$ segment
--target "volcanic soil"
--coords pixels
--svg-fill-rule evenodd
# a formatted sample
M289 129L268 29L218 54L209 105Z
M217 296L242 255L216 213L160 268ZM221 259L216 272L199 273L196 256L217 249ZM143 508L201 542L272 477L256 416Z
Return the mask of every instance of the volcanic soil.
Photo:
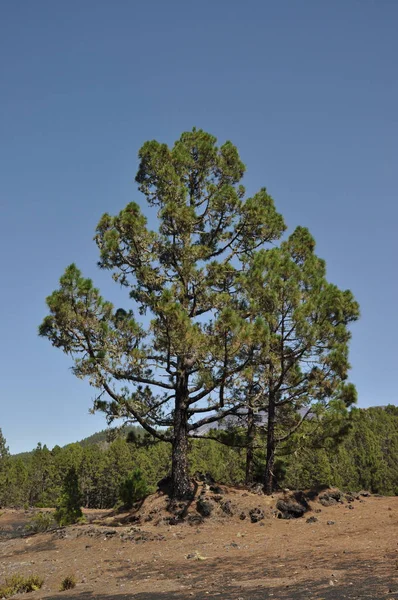
M111 511L85 511L87 523L32 535L25 534L24 526L32 517L32 511L2 510L0 516L0 587L6 578L16 574L37 574L45 578L41 590L15 597L30 600L61 598L65 600L120 600L132 598L139 600L167 600L215 599L220 600L306 599L311 598L320 600L398 598L398 497L358 496L348 502L345 498L330 506L321 505L319 496L311 496L307 512L300 518L278 519L277 501L289 498L287 493L267 497L248 490L214 486L214 492L199 483L196 497L191 503L170 506L166 496L159 492L150 497L134 512L116 514ZM70 574L76 578L76 588L59 592L61 581Z

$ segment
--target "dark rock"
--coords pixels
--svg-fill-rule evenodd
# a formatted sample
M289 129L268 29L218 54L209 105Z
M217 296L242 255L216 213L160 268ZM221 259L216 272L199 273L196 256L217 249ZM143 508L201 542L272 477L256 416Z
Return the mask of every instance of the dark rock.
M308 524L314 523L318 521L318 518L314 516L312 516L306 519L306 523L310 523Z
M353 508L354 510L354 505L353 507L350 503L350 505L348 505L348 509L352 510Z
M196 508L200 515L204 517L206 517L210 516L213 510L213 505L210 501L205 499L206 498L199 498L196 504Z
M210 491L214 493L219 495L223 495L224 493L224 491L220 486L216 485L210 485Z
M361 491L359 494L360 496L365 497L370 497L371 495L371 493L367 491Z
M338 503L343 503L344 499L344 494L339 490L330 490L326 492L319 496L319 502L324 506L330 506L334 505Z
M305 512L306 512L307 508L301 504L300 504L291 498L284 500L278 500L276 507L280 512L280 516L278 515L279 518L286 519L290 519L302 517Z
M243 511L242 511L239 516L240 520L245 520L247 516L245 512Z
M335 521L329 520L331 521L327 521L327 525L334 525L335 523Z
M235 511L231 501L227 500L229 501L222 502L220 505L223 512L228 515L231 516L233 515Z
M327 507L338 504L337 503L337 501L335 500L336 499L323 497L319 499L319 501L323 506Z
M264 512L260 507L252 509L249 511L249 515L252 523L255 523L260 521L264 519L265 515L264 516Z
M187 519L188 522L191 526L203 524L204 520L202 516L198 515L189 515Z

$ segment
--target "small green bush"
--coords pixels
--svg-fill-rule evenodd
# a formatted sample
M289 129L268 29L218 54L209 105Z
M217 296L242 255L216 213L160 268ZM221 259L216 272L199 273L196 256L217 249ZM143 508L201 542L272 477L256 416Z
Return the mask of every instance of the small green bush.
M39 590L42 586L44 582L44 579L37 575L32 575L25 577L21 575L16 574L11 577L6 579L4 585L0 587L0 598L8 598L12 596L17 593L26 593Z
M62 581L60 586L60 590L61 592L75 588L76 584L76 580L74 576L70 575L65 577Z
M26 526L26 531L30 533L38 533L47 531L52 528L55 524L54 515L49 512L39 512L32 517Z
M128 509L132 508L134 503L146 497L149 493L149 488L141 470L137 468L132 473L132 474L123 481L120 487L119 493L119 497L124 507Z

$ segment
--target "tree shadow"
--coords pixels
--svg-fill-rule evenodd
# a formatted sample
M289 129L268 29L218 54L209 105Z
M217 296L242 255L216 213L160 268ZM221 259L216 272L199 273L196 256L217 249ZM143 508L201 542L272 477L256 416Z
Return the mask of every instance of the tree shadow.
M8 555L3 555L2 558L12 558L21 555L34 552L34 553L39 552L52 551L56 551L57 547L52 538L47 540L43 541L22 548L18 550L13 549Z
M135 591L134 596L127 594L81 596L81 600L86 598L104 600L129 598L133 597L138 600L185 600L209 598L216 600L264 600L268 598L275 600L307 600L312 597L327 600L349 600L385 598L389 590L398 594L398 577L392 575L391 560L366 560L353 554L338 558L332 555L320 558L314 556L311 560L303 554L300 558L285 559L281 565L280 559L266 562L259 557L245 565L241 564L237 556L225 557L204 562L186 561L174 564L172 572L159 572L155 578L159 587L160 581L175 582L176 588L186 588L173 591ZM126 588L146 579L150 575L154 576L152 566L146 565L138 572L129 568L119 570L118 580L125 582ZM168 579L162 579L161 575L166 575Z

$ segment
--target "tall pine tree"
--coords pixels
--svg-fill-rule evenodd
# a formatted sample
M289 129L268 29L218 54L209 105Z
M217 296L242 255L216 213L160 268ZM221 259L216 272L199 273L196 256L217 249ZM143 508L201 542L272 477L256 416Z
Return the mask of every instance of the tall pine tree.
M98 225L95 238L100 252L100 267L111 271L115 281L127 290L130 302L126 309L115 309L110 302L105 301L89 279L85 279L75 265L68 266L60 281L60 286L47 300L50 313L40 326L40 334L73 358L75 375L90 381L99 391L94 409L105 411L109 420L119 417L137 422L151 434L172 444L172 494L179 498L189 495L191 490L187 458L188 436L194 434L202 425L211 423L237 410L232 391L235 379L251 361L253 340L256 336L255 326L248 316L241 289L242 276L256 250L280 238L285 228L283 218L276 212L273 201L264 188L245 200L245 189L240 183L245 170L235 147L229 142L217 148L215 137L195 129L182 135L172 148L154 141L145 143L139 152L140 164L136 179L148 205L157 213L158 226L154 231L148 228L147 221L137 204L131 203L116 216L104 215ZM137 318L146 314L150 319L149 325Z

